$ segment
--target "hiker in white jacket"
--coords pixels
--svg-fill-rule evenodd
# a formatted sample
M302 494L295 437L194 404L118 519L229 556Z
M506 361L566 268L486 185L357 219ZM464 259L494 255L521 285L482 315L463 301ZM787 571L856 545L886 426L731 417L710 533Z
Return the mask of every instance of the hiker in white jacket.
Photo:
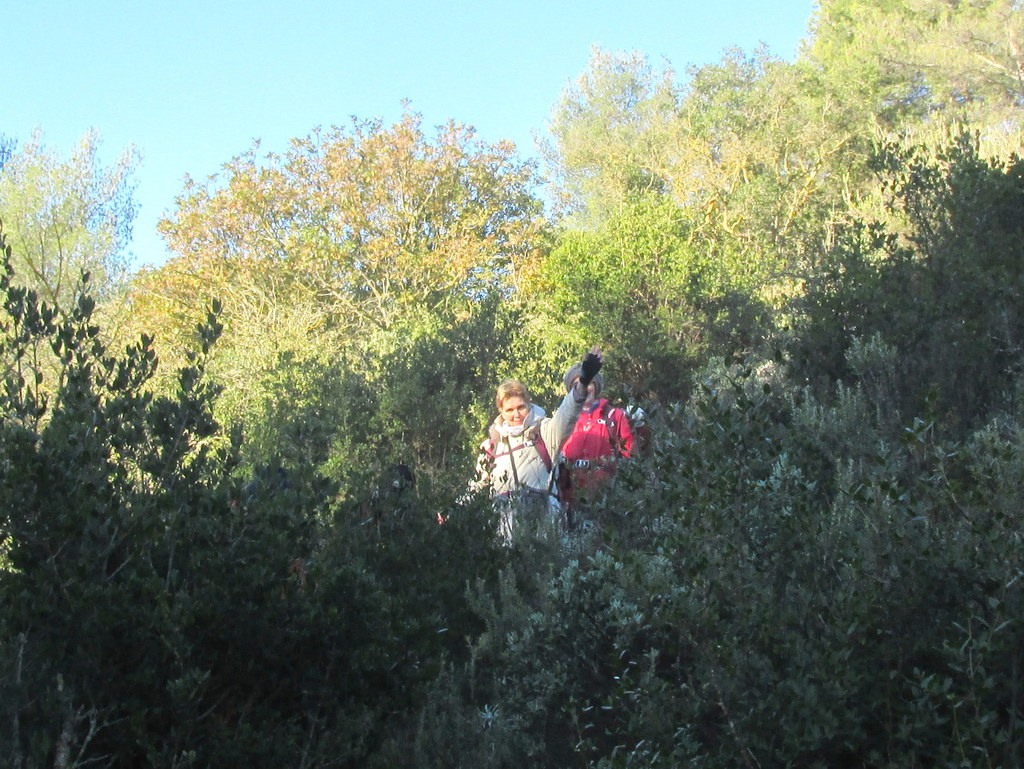
M488 439L483 442L478 470L482 483L488 485L492 495L500 504L501 518L501 533L506 540L511 539L517 519L525 511L543 509L557 522L561 524L562 512L551 482L553 462L567 437L571 434L586 398L588 385L600 369L603 359L600 349L595 346L582 361L582 373L576 386L566 394L553 416L546 416L544 410L532 403L527 388L518 380L508 380L497 387L496 400L498 415L490 427Z

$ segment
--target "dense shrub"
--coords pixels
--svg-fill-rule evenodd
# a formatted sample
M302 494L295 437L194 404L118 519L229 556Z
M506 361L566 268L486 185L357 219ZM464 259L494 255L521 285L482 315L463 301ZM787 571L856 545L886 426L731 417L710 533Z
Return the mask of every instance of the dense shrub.
M4 273L0 453L0 755L12 766L596 767L1018 766L1021 754L1022 587L1020 558L1024 479L1024 390L1018 366L1019 163L982 163L963 141L942 157L892 156L893 202L906 213L903 230L869 226L839 248L832 272L813 286L778 354L735 362L736 347L708 358L679 403L645 404L655 432L651 451L620 465L614 486L583 515L587 528L568 536L542 527L500 544L490 503L462 493L470 446L488 408L466 403L523 360L499 361L497 347L479 355L494 327L510 347L521 318L493 307L460 319L423 318L398 335L367 342L367 361L285 362L265 390L274 395L249 423L251 443L213 417L218 390L206 368L220 326L215 307L199 330L196 350L171 393L156 395L147 386L158 364L146 338L115 355L103 344L87 294L72 308L50 308ZM387 471L406 451L413 458L411 474Z
M403 496L352 492L345 506L336 506L333 485L304 466L270 466L254 477L238 474L238 437L225 434L211 416L216 390L204 376L205 359L219 331L215 313L200 330L194 363L180 371L174 397L155 397L144 388L157 363L146 339L115 356L102 345L87 297L69 312L41 304L34 294L14 285L9 270L0 285L4 293L0 519L5 553L0 578L0 700L0 753L9 766L282 766L363 766L392 727L411 716L446 657L464 656L462 641L476 625L463 600L466 582L484 579L495 562L491 538L480 535L486 516L452 514L441 497L415 488ZM58 382L47 388L36 362L47 348L59 356ZM450 570L453 555L466 569Z
M941 445L929 424L912 421L892 443L884 423L852 418L872 411L862 390L851 392L835 407L816 407L776 392L766 369L711 383L688 407L668 416L654 460L625 470L602 516L604 538L592 549L517 578L506 572L497 596L478 605L487 626L462 677L451 678L424 722L422 766L846 766L1012 765L1021 751L1018 602L1019 484L991 475L998 454L1019 464L1018 429L1000 425L981 430L967 446ZM850 445L864 447L823 466L814 452L844 429Z
M854 340L881 336L897 351L899 390L891 395L905 413L940 412L947 427L978 426L993 409L1002 407L1021 366L1024 315L1024 161L1015 156L1005 160L981 158L976 137L961 133L938 153L891 144L879 147L874 163L889 195L890 224L858 224L839 242L824 272L814 278L802 306L793 351L797 376L810 380L849 381L853 375L844 355Z

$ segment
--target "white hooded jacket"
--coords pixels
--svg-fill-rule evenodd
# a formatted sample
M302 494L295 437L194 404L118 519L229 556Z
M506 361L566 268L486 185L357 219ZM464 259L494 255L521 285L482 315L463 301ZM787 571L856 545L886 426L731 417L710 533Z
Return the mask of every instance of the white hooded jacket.
M555 462L562 445L571 433L584 403L577 401L571 391L566 395L553 416L547 417L541 407L533 404L521 430L511 429L499 415L491 425L488 439L481 444L481 465L478 469L495 497L507 495L513 491L525 489L547 493L549 488L550 470L538 445L538 438L542 441L551 462Z

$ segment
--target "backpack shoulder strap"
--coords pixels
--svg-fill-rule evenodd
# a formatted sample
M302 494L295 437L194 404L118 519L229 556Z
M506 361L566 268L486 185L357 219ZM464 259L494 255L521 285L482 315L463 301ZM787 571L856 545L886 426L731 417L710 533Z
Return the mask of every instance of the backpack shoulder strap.
M534 428L530 428L530 432L525 436L527 440L531 441L544 465L546 470L550 472L553 466L552 459L542 436L539 426ZM485 443L488 447L490 459L498 455L498 445L500 438L497 432L492 429L489 434L489 438ZM509 444L508 454L512 454L514 450ZM524 446L517 446L516 449L522 448Z
M534 445L545 467L549 472L552 470L553 464L552 459L541 434L541 432L538 428L534 437Z
M592 414L591 418L603 425L615 427L615 423L617 409L611 405L608 401L602 400Z
M607 418L609 426L609 436L612 446L619 455L623 455L623 445L621 433L621 426L627 418L624 411L621 408L609 406L607 413Z

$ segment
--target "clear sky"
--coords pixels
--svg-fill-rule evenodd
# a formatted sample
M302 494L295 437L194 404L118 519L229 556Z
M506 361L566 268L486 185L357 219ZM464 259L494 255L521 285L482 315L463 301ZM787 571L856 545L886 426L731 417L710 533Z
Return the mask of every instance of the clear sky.
M682 73L687 66L714 63L732 45L750 51L763 42L776 56L793 59L816 6L813 0L484 0L290 0L2 0L0 17L2 66L0 135L23 142L38 127L48 148L64 157L89 128L100 133L104 157L110 162L129 144L142 151L135 198L140 207L131 248L135 264L159 263L167 256L155 223L172 210L186 173L201 180L260 139L262 151L284 151L290 138L307 135L315 126L347 125L350 117L398 120L404 99L422 116L426 132L450 119L474 126L483 141L513 140L523 155L535 155L534 138L545 133L549 115L562 90L585 70L593 45L611 51L642 51L654 64L667 63Z

